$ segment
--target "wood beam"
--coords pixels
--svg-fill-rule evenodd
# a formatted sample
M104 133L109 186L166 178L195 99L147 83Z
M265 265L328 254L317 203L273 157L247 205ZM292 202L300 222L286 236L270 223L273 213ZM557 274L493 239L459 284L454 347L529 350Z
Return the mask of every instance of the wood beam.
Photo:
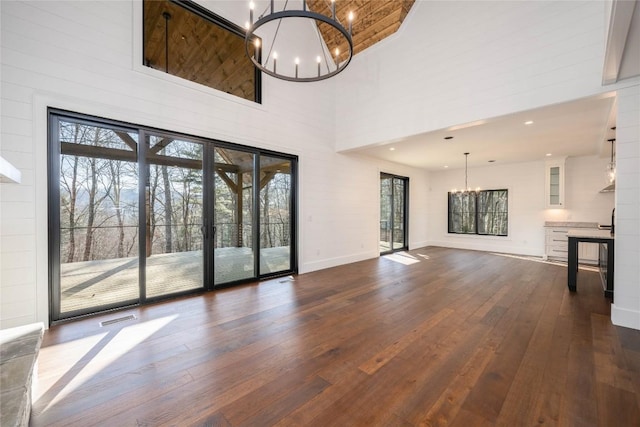
M137 143L127 132L119 131L114 131L115 134L128 146L129 146L132 150L137 152L138 146L137 148Z

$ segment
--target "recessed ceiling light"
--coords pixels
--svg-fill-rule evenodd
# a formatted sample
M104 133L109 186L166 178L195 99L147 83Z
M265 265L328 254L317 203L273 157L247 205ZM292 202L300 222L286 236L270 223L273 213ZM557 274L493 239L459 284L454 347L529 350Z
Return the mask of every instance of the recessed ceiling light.
M552 156L552 153L548 153L547 152L546 157L548 157Z
M389 150L391 151L395 151L395 148L394 147L390 147Z
M448 165L445 165L444 168L448 168Z
M523 123L526 125L530 125L534 123L534 122L530 120Z
M453 138L453 136L447 136L443 138L446 140L454 139Z

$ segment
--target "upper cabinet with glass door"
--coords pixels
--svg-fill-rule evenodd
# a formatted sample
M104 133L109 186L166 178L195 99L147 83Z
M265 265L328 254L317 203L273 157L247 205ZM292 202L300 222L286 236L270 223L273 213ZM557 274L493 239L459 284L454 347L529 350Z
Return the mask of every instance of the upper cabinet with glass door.
M561 158L547 161L545 165L545 204L546 208L565 208L565 199L564 195L565 191L565 158Z

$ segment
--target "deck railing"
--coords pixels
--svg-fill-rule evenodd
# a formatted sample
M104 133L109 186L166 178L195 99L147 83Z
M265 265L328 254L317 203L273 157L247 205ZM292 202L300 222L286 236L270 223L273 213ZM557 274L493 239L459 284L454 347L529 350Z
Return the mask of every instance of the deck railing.
M134 256L138 255L138 225L99 225L91 228L91 241L88 258L85 259L85 249L89 227L61 227L60 253L62 262L73 262L91 260L109 259ZM153 227L153 233L148 254L174 253L186 251L201 250L203 242L201 223L170 224L171 242L169 246L166 233L167 229L166 224L156 223ZM234 247L253 247L253 230L251 224L221 223L216 223L215 242L215 248ZM259 240L260 247L264 248L290 245L290 224L286 222L268 222L260 224L261 233ZM74 232L74 249L71 249L71 232L72 228ZM74 252L69 258L69 251ZM121 237L119 230L123 231Z

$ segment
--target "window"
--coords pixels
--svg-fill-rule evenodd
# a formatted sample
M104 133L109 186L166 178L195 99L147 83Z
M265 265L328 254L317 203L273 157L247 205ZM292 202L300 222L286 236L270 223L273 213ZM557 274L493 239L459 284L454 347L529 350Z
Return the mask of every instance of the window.
M504 189L500 190L486 190L477 192L459 193L448 193L448 232L456 234L473 234L486 235L507 236L508 232L508 190Z
M257 103L261 103L261 75L247 56L245 49L245 30L191 1L145 0L143 8L143 62L145 66L231 94ZM260 55L260 51L253 53L254 43L249 45L250 53Z

